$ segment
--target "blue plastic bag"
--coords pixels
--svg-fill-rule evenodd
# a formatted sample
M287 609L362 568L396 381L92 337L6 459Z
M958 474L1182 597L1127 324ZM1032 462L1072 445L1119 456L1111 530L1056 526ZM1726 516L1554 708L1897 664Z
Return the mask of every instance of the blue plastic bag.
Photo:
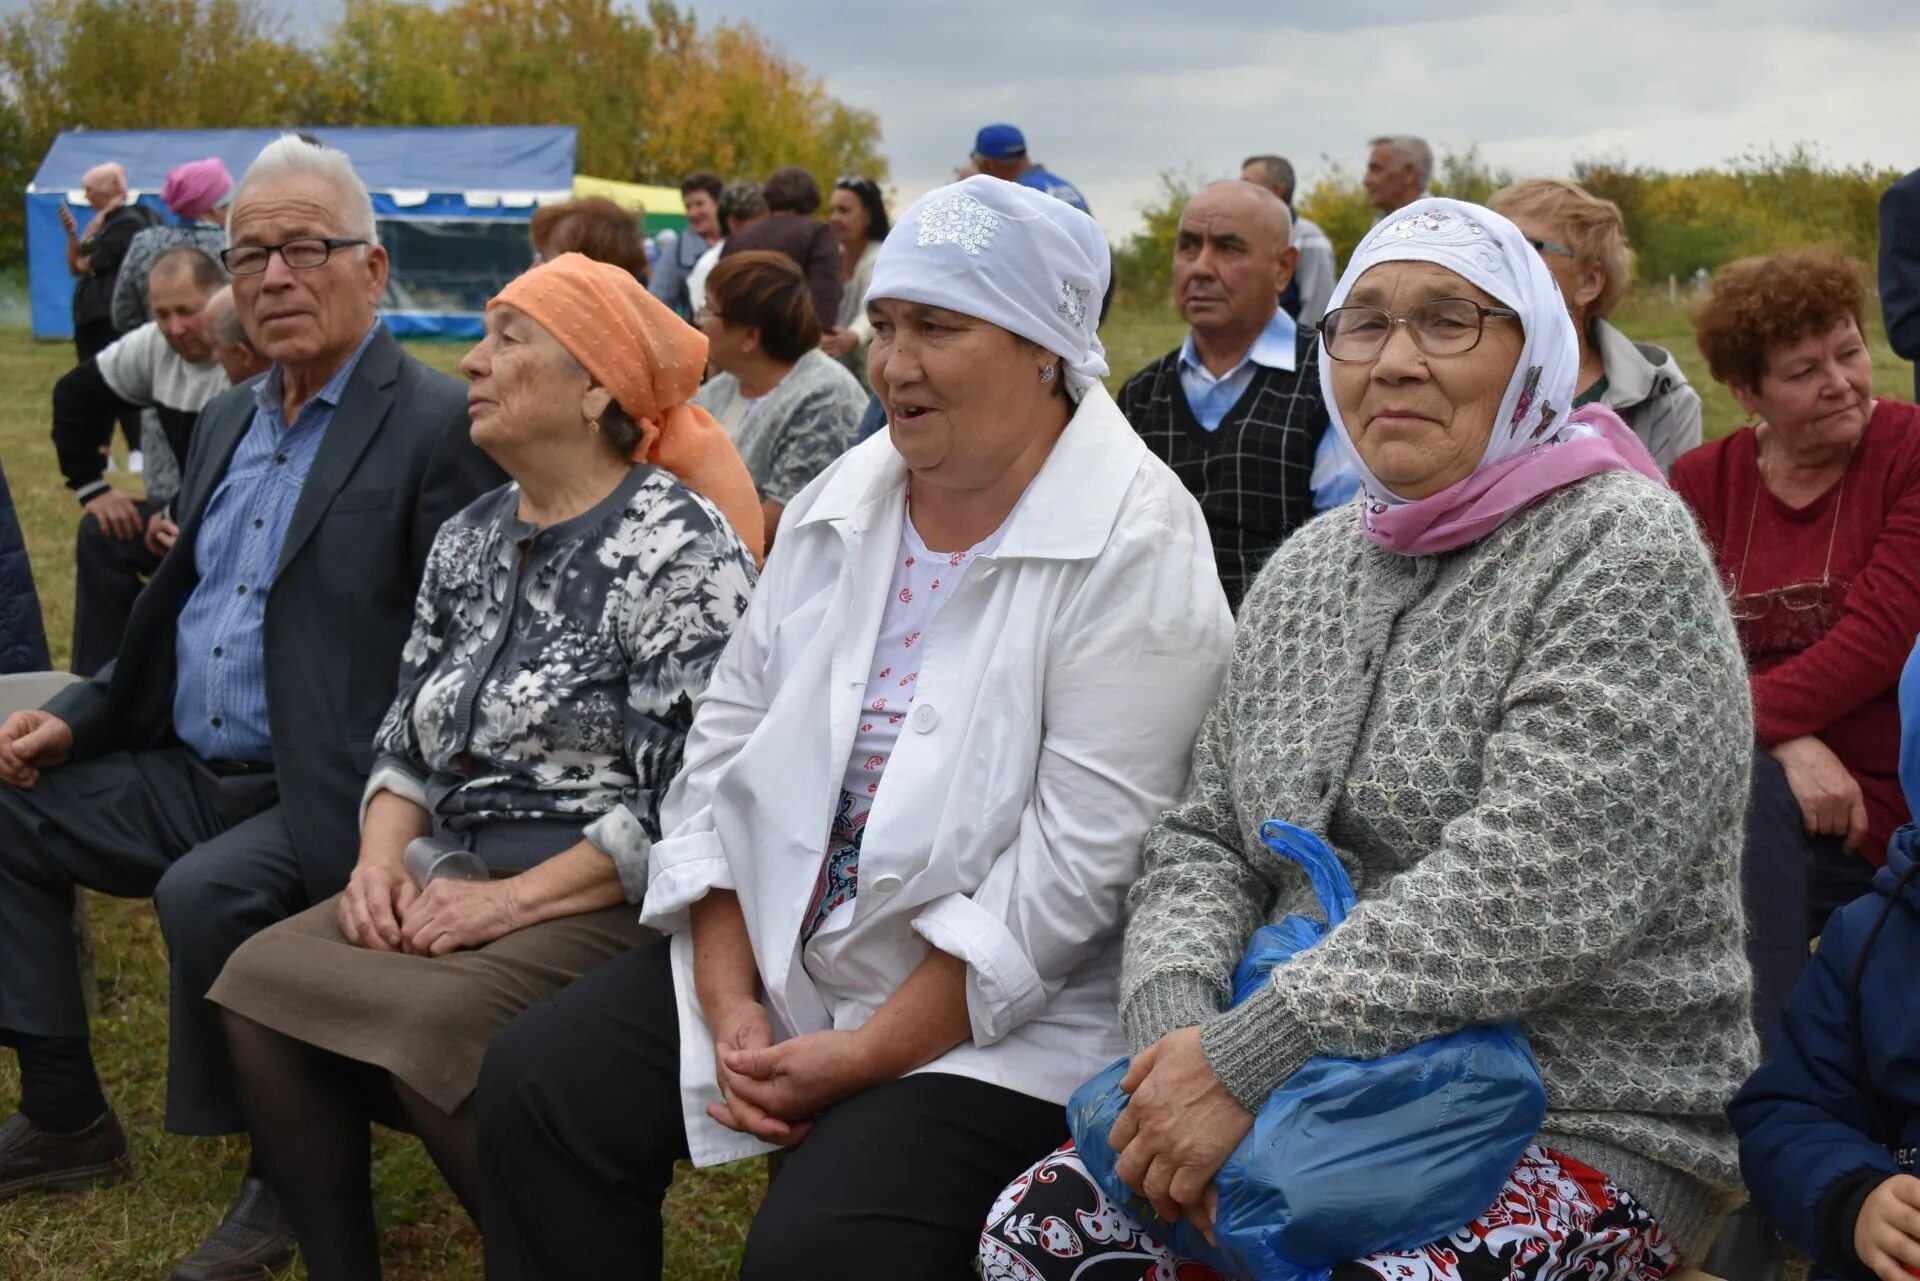
M1186 1220L1170 1227L1117 1178L1108 1135L1128 1101L1119 1088L1129 1063L1123 1059L1081 1087L1068 1103L1069 1121L1080 1159L1107 1196L1154 1230L1175 1252L1247 1281L1326 1281L1333 1266L1377 1252L1415 1249L1454 1232L1487 1211L1545 1118L1545 1092L1525 1038L1514 1024L1464 1029L1378 1060L1311 1059L1273 1093L1217 1176L1216 1249ZM1295 915L1256 931L1234 977L1233 1005L1257 991L1274 967L1316 943L1344 920L1357 899L1344 869L1319 836L1288 824L1269 820L1261 832L1268 849L1305 869L1328 922Z

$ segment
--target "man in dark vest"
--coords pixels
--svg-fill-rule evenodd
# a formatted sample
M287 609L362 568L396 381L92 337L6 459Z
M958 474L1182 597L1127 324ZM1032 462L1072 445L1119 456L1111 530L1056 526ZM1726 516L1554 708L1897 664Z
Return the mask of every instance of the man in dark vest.
M1200 504L1208 522L1223 586L1234 609L1275 546L1314 513L1310 481L1316 449L1329 422L1314 367L1312 331L1301 331L1277 304L1296 267L1287 207L1268 190L1246 181L1228 180L1205 187L1185 206L1177 234L1173 270L1175 300L1191 330L1181 346L1129 378L1117 398L1121 410L1153 451L1173 468Z
M268 374L211 400L194 429L174 509L180 533L135 604L118 657L91 680L0 726L0 1040L19 1056L21 1110L0 1122L0 1199L40 1186L76 1190L125 1172L128 1144L96 1076L70 933L75 887L153 900L171 956L168 1129L199 1136L243 1129L217 1013L202 999L233 950L251 934L343 889L358 853L358 804L372 760L371 739L391 700L425 556L442 520L505 479L469 441L464 387L405 355L374 313L388 273L368 194L343 154L287 135L264 149L234 192L225 260L248 335L274 363ZM293 1240L270 1188L249 1176L225 1222L172 1274L176 1281L252 1276L287 1265Z

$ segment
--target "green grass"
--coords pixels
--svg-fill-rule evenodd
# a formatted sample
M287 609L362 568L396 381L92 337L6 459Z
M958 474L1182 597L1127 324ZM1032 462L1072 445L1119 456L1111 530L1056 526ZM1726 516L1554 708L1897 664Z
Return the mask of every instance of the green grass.
M132 1138L135 1176L124 1184L83 1197L26 1197L0 1205L0 1281L128 1281L161 1277L215 1225L242 1176L245 1148L238 1140L186 1140L162 1133L167 988L164 947L148 903L90 897L101 977L94 1041L106 1085ZM78 511L59 477L48 435L47 391L73 361L70 344L33 343L22 328L0 328L0 448L32 556L57 665L63 665L72 632L72 542ZM414 1139L383 1134L377 1148L378 1205L389 1277L396 1281L469 1281L480 1277L476 1234ZM763 1163L754 1160L716 1171L684 1174L670 1199L667 1276L688 1281L717 1281L734 1275L746 1228L764 1187ZM1703 398L1709 437L1733 430L1743 418L1730 396L1707 377L1683 309L1661 301L1633 304L1617 319L1629 334L1673 350ZM1130 373L1178 344L1184 327L1171 308L1116 311L1103 331L1114 388ZM1912 393L1910 367L1892 357L1876 324L1873 329L1876 386L1882 394L1903 399ZM452 370L465 350L458 344L422 344L412 350L436 367ZM18 1098L13 1056L0 1053L0 1111Z

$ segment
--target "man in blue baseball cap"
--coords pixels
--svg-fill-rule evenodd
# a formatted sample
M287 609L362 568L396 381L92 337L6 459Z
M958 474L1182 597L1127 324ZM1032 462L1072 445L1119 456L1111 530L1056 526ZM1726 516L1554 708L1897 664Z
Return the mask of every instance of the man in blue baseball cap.
M978 131L971 159L981 173L1045 192L1086 213L1091 212L1084 197L1074 185L1029 159L1024 135L1015 125L1001 123L986 126Z

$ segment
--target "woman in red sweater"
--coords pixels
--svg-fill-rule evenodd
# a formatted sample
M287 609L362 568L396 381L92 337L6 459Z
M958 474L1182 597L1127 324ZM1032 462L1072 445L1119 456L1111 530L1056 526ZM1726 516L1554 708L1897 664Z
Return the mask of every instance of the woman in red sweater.
M1911 817L1897 777L1900 729L1896 692L1902 665L1920 630L1920 409L1872 396L1870 354L1863 336L1864 286L1859 268L1836 252L1809 249L1734 263L1721 271L1694 317L1698 341L1713 374L1759 422L1685 455L1673 468L1672 484L1694 510L1717 557L1750 668L1758 747L1748 852L1752 867L1812 866L1810 930L1817 933L1831 911L1867 891L1891 833Z

